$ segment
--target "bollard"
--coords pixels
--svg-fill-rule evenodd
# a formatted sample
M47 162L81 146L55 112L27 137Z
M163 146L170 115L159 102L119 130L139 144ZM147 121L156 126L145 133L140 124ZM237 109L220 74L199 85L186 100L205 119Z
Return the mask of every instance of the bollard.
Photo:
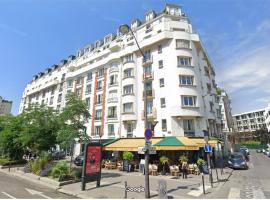
M213 189L213 177L212 168L211 170L210 179L211 186Z
M216 173L217 181L219 181L218 172L216 167Z
M125 185L124 192L125 190L124 198L127 199L127 181L125 181Z
M204 174L202 172L202 179L203 191L204 195L205 193L205 185L204 178Z
M168 198L167 193L167 184L165 180L159 180L158 183L158 195L159 199L166 199Z

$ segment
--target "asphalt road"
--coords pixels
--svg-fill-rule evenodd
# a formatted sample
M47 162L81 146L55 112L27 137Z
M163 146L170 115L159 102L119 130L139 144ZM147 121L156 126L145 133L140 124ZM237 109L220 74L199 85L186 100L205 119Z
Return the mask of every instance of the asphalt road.
M219 191L216 192L207 198L219 198L230 199L234 198L235 199L239 198L252 199L256 198L257 199L270 198L270 160L267 156L262 153L256 153L255 151L251 151L249 166L249 170L234 170L232 175L228 181L221 187Z
M74 198L76 197L66 195L58 192L54 190L40 185L34 184L28 181L12 176L10 176L0 172L0 199L18 199L16 198L25 199L51 199L49 198L56 199L63 199Z

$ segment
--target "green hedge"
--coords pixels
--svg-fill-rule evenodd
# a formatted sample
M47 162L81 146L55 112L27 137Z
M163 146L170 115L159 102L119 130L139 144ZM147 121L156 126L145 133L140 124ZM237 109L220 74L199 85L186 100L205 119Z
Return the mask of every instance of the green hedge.
M26 160L17 160L13 161L15 160L10 160L6 158L0 158L0 165L5 166L11 165L24 164L26 163Z
M246 147L249 149L263 149L267 148L267 145L257 144L239 144L238 143L237 148Z

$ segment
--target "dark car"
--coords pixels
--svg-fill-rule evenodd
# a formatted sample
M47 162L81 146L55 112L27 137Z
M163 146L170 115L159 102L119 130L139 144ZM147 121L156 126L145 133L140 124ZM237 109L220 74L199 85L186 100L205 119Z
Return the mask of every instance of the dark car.
M249 156L245 150L243 148L242 151L241 149L239 153L243 154L244 157L246 161L249 161Z
M262 149L257 149L256 152L258 153L262 153Z
M228 161L228 164L230 168L237 169L248 169L248 166L245 158L243 154L239 152L235 153L233 153L230 157Z
M66 155L65 152L66 151L58 150L56 151L55 151L51 153L50 154L53 160L54 159L55 160L64 159Z
M83 166L84 159L84 155L82 152L80 155L75 158L74 163L76 166Z
M246 147L240 147L241 152L242 151L246 151L247 155L251 154L249 153L249 149Z

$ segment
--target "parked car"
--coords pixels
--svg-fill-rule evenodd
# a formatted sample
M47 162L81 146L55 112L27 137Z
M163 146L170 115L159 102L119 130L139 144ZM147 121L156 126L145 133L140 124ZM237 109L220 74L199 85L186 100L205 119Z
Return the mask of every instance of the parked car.
M241 153L244 157L246 161L249 161L249 156L246 151L247 150L242 149L242 151L241 149L239 153Z
M50 153L50 154L53 160L54 159L55 160L64 159L66 155L65 152L66 151L58 150L56 151Z
M83 166L84 158L84 153L81 153L80 155L75 158L74 163L76 166Z
M238 152L237 153L233 153L229 158L228 163L229 167L235 169L248 169L248 166L245 158L243 154L244 153Z
M262 149L262 151L264 154L266 150L264 149Z
M263 152L262 149L257 149L256 152L258 153L262 153Z
M268 156L269 156L270 153L267 149L264 154Z
M246 151L247 155L251 154L249 153L249 149L246 147L240 147L240 150L243 151L243 150Z

